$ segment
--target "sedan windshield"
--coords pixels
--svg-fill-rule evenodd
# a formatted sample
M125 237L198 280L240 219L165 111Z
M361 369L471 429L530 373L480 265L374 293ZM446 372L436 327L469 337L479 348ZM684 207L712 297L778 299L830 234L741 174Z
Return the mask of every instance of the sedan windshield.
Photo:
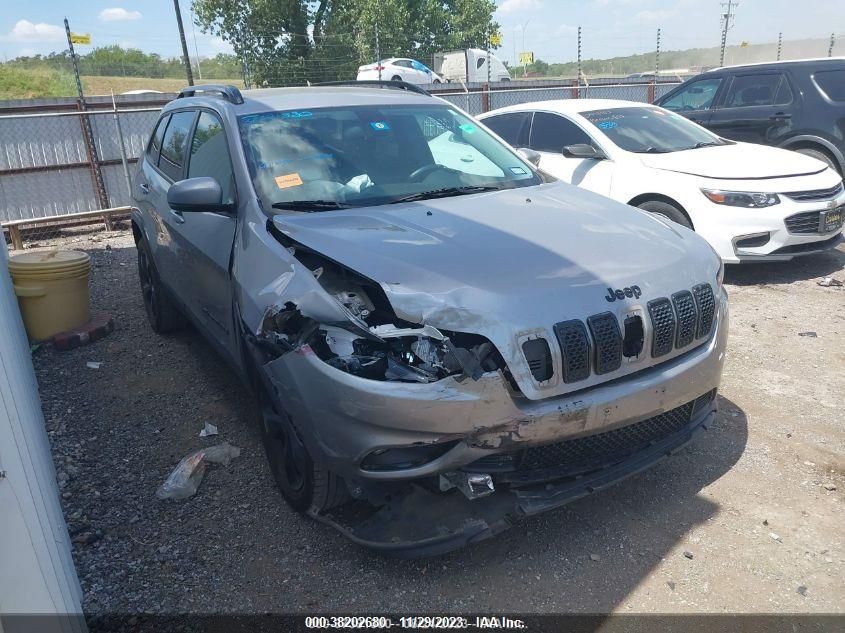
M614 143L624 150L637 153L665 153L724 144L728 143L704 129L692 123L680 115L652 107L625 107L611 109L582 112L581 114Z
M313 212L471 194L484 191L533 185L542 182L529 165L465 115L445 105L422 106L375 105L294 111L276 111L240 117L240 133L255 187L265 209Z

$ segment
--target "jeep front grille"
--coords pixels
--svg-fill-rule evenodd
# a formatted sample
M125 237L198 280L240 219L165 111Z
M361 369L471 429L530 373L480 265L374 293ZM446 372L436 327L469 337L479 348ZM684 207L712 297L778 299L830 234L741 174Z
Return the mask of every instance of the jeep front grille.
M645 328L644 318L628 316L625 320L625 339L623 339L618 316L610 311L590 316L586 320L572 319L555 324L553 329L561 354L562 383L570 384L585 380L592 374L601 375L614 372L622 366L623 357L638 358L643 350L649 351L652 358L660 358L692 344L694 340L703 339L710 335L715 320L716 304L714 292L710 284L705 283L673 294L671 298L661 297L647 302L647 310L651 328ZM544 337L526 340L522 345L523 353L536 383L542 383L552 379L554 372L554 361L549 343ZM650 332L651 341L646 340Z
M595 370L597 374L605 374L616 370L621 366L622 352L622 338L617 318L613 313L607 312L598 315L594 315L588 318L588 325L595 342Z
M682 291L672 295L672 301L675 311L677 319L676 347L681 348L690 344L693 340L695 336L697 324L697 312L692 294L688 291Z
M673 350L676 325L674 311L670 302L667 298L661 298L648 302L648 308L651 319L653 329L652 356L656 358L667 354Z
M579 320L571 320L554 325L554 331L562 351L562 358L563 380L566 384L586 379L590 374L590 355L591 347L590 340L583 322Z
M708 284L701 284L693 287L693 294L699 318L698 319L696 338L699 339L709 335L713 323L715 312L715 300L711 286Z

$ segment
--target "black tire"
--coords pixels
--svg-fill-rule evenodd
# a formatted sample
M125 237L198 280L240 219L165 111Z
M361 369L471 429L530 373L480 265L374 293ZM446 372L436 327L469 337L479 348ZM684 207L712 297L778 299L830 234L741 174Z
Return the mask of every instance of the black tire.
M810 157L814 158L823 162L836 171L841 174L840 168L837 164L833 157L822 150L808 147L802 147L795 150L796 151Z
M143 301L149 322L152 328L156 333L163 334L176 331L183 328L186 323L186 319L174 302L167 291L162 285L146 240L142 238L137 242L138 258L138 269Z
M397 75L396 75L391 78L391 81L403 81L401 76Z
M642 202L637 207L655 215L662 216L687 228L694 229L686 214L673 204L667 202L656 200Z
M433 84L441 84L441 81L438 79L434 79L433 82Z
M297 430L287 414L277 412L263 390L259 389L259 421L261 435L273 477L283 497L292 508L299 512L317 514L341 505L348 501L350 497L345 481L312 459Z

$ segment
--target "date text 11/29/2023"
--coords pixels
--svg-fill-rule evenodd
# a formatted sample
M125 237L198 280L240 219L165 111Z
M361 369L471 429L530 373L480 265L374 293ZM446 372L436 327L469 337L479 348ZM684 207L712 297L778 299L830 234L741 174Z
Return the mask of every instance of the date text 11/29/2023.
M527 628L525 623L522 619L499 616L404 616L400 617L378 616L306 616L305 621L306 628L319 630L368 629L389 629L393 628L410 629L508 629L518 630Z

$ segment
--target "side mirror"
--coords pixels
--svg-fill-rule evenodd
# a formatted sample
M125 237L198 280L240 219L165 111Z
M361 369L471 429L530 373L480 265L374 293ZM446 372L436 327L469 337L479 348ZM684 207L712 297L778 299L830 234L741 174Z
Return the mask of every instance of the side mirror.
M213 177L196 177L173 183L167 193L167 201L170 208L176 212L232 212L236 206L231 203L223 203L221 186Z
M518 148L516 152L525 159L536 167L538 166L541 159L541 154L534 150L527 148Z
M576 144L565 146L562 150L562 154L566 157L570 158L591 159L596 159L598 160L608 158L605 154L592 145L584 143L582 144Z

